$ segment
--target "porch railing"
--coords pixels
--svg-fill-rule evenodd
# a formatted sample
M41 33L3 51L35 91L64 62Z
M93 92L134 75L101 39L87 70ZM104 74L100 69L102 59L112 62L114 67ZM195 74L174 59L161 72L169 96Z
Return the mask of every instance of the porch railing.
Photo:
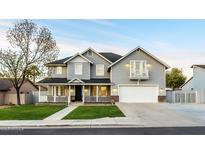
M107 103L111 102L111 97L109 96L98 96L100 97L92 96L85 96L84 98L84 102L87 103L93 103L97 102L102 103Z

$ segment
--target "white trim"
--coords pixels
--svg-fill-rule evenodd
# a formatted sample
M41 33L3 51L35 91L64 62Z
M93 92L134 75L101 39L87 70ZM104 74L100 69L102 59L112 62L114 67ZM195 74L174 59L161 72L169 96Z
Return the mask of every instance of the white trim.
M111 64L112 64L112 62L100 54L95 50L90 47L81 53L82 55L88 51L91 50L92 51L105 60Z
M70 61L76 57L79 56L87 61L92 64L94 63L92 62L81 54L79 53L78 53L76 54L64 62L65 63L69 62Z
M112 84L112 68L111 66L110 73L110 80Z
M67 83L71 83L75 80L78 80L79 82L84 83L83 81L76 77L74 78Z
M97 84L96 89L96 102L98 102L99 92L99 86Z
M170 66L163 62L158 58L147 51L139 46L135 48L119 59L113 63L109 66L107 67L109 68L113 66L120 61L135 51L139 52L138 51L139 48L141 50L156 60L160 63L167 67L168 68L170 68Z

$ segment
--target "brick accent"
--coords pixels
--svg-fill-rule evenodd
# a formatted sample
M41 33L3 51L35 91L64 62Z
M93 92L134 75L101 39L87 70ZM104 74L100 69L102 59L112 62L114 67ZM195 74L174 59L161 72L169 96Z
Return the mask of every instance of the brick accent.
M158 101L161 102L165 102L166 100L166 96L158 96Z
M112 98L111 99L115 100L113 101L115 102L119 102L119 96L118 95L114 95L110 97Z

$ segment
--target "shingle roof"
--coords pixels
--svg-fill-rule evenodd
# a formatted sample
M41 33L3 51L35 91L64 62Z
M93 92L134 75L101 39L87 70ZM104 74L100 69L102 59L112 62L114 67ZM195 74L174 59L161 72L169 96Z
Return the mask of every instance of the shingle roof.
M100 54L109 60L109 61L114 62L121 58L123 56L110 52L99 52L99 54Z
M100 54L107 59L112 62L114 62L121 58L123 56L110 52L99 52L99 54ZM65 64L63 63L72 57L71 55L70 57L68 57L54 61L46 64L46 65L61 64Z
M68 57L54 61L46 64L46 65L51 64L64 64L65 61L72 57L71 55L70 57Z
M205 69L205 65L193 65L190 67L193 68L193 66L195 66Z
M12 86L13 88L12 82L10 80L6 79L0 79L0 91L8 91Z
M8 79L4 78L0 78L0 91L9 91L11 87L12 89L13 85L12 82ZM25 83L27 81L31 83L37 90L38 88L33 82L28 79L25 79Z
M67 83L71 80L67 80L67 78L46 78L42 80L37 83ZM99 79L94 79L86 80L82 80L83 82L88 83L110 83L110 79L101 78Z

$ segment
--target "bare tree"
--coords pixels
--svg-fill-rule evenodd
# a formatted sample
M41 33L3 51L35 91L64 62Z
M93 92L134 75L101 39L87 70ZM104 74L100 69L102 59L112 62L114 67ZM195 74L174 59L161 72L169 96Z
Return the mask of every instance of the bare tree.
M39 67L43 66L43 64L54 60L57 58L59 51L56 45L56 42L52 36L51 31L48 29L44 27L39 27L34 23L32 21L26 20L22 20L15 23L13 28L9 29L7 32L7 38L11 46L7 49L3 50L0 50L0 73L1 73L6 77L10 79L17 92L17 105L21 105L20 95L20 91L21 87L25 81L26 77L26 73L29 68L33 65L35 65Z

